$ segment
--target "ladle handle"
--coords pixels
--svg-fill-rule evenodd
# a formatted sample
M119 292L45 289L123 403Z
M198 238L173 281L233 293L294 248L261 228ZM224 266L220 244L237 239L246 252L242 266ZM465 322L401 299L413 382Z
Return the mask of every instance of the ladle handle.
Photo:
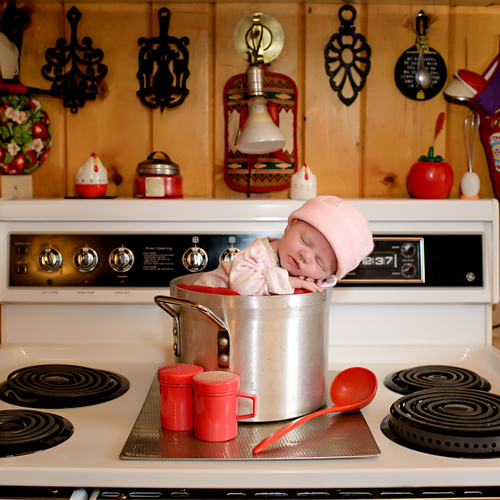
M345 406L335 406L320 410L298 418L295 420L281 427L265 438L253 448L253 454L257 454L259 453L289 432L305 422L318 416L330 413L354 411L359 410L359 405L349 405Z

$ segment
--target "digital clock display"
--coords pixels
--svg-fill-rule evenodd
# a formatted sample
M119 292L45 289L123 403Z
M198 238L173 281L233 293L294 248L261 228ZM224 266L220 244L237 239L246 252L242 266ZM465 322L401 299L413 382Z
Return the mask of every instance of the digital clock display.
M423 256L424 252L423 243L423 237L408 237L374 236L374 250L362 260L357 268L350 272L340 281L347 283L353 282L360 283L407 283L412 282L425 283L425 276Z
M393 253L389 254L382 254L372 253L372 254L363 259L360 265L365 268L396 268L398 265L398 255Z

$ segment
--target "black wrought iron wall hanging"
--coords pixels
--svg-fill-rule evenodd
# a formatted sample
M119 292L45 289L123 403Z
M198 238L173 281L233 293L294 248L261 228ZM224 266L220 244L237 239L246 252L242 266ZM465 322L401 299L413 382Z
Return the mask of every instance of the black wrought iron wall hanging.
M367 43L364 36L355 32L354 23L356 16L356 10L351 5L343 5L339 10L338 14L341 24L338 33L332 35L324 51L326 72L330 78L330 85L337 93L342 102L348 106L352 104L364 86L370 69L371 48ZM346 18L343 14L347 11L351 13L351 18Z
M91 38L84 36L81 46L78 42L77 33L77 26L82 16L79 10L73 6L66 15L71 27L71 40L69 44L64 38L59 38L54 48L47 49L45 56L47 64L42 67L42 76L52 82L51 91L63 97L63 105L70 108L72 113L76 113L80 107L84 106L86 100L95 100L98 90L97 83L107 74L107 68L102 62L104 56L102 50L93 48Z
M190 73L188 69L189 53L186 47L189 43L187 36L179 39L168 35L170 16L170 10L166 8L161 8L158 13L159 25L159 36L150 38L141 37L138 42L141 47L139 54L139 69L137 76L140 82L140 89L137 94L144 105L150 108L160 107L162 111L166 108L173 108L182 104L189 92L186 86L186 81Z

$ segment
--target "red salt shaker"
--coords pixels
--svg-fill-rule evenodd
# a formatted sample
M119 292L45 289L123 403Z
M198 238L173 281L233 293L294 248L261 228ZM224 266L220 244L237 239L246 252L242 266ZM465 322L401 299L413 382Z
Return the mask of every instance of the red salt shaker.
M213 442L218 442L231 440L237 436L237 422L240 420L255 417L256 413L256 395L246 394L238 391L240 384L240 378L236 373L220 371L207 371L194 376L192 381L194 396L194 431L195 437L201 440ZM237 415L237 397L248 398L252 400L252 414Z
M179 363L162 367L158 371L158 376L160 389L161 426L167 430L176 431L188 431L193 429L193 403L192 380L194 375L203 372L203 367L196 365Z

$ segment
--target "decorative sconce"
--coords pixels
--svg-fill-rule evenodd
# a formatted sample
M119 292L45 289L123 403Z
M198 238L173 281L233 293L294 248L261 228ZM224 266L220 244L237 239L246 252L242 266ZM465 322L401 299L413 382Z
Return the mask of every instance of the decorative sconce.
M241 113L240 126L236 143L236 149L245 154L265 154L274 152L282 149L286 141L285 137L271 117L268 111L264 88L264 71L263 64L272 60L280 54L284 44L284 37L282 29L278 22L268 15L257 13L242 20L235 29L234 40L235 46L242 57L249 61L250 65L246 72L248 98L248 115ZM267 25L263 25L261 21L266 18L274 27L275 37ZM248 24L251 19L252 24L248 29Z

